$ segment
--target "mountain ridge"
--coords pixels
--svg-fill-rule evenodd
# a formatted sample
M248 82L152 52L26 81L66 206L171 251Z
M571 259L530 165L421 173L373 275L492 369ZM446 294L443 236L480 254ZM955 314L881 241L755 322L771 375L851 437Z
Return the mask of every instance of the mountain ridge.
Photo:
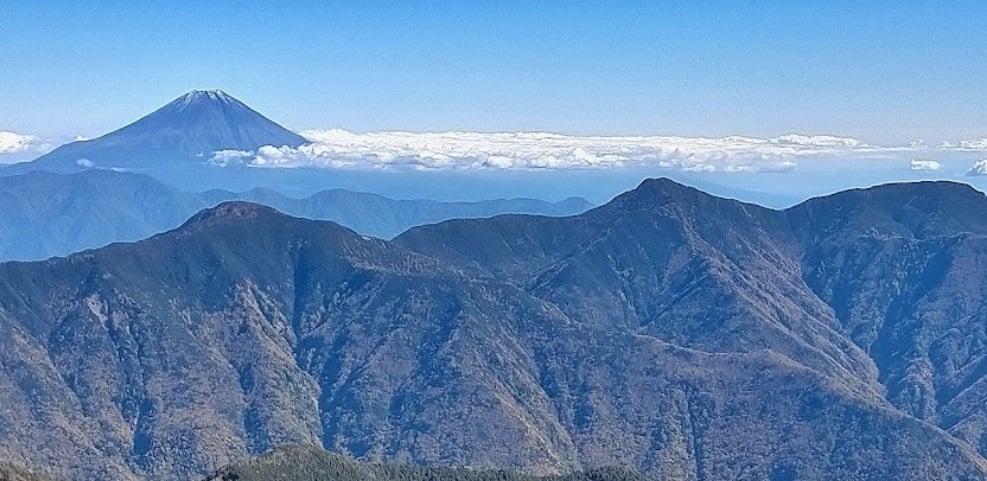
M987 282L967 287L961 282L987 263L987 245L948 243L953 234L916 240L908 257L898 254L901 240L849 229L816 245L797 233L812 226L802 218L656 183L613 203L567 219L512 215L419 227L391 241L364 237L332 223L300 219L244 203L222 204L176 230L133 244L120 244L45 262L0 264L0 362L0 387L9 410L0 412L0 426L16 426L15 433L0 431L0 455L14 454L65 473L102 473L105 479L188 477L283 444L316 444L363 460L520 469L538 475L611 464L633 467L657 479L987 479L978 399L982 399L977 309L987 301ZM976 257L943 263L931 279L917 265L944 252ZM43 443L63 460L24 448L26 439ZM99 453L105 466L77 463L83 453ZM936 198L938 185L918 187L917 198ZM39 430L49 424L69 437Z
M114 242L135 241L178 226L199 210L229 200L251 200L305 217L337 221L366 235L389 238L412 226L457 217L489 216L505 212L526 212L562 215L580 213L591 205L586 200L571 200L555 203L524 199L516 199L455 203L426 201L394 200L382 196L336 189L301 198L289 197L270 190L254 190L242 193L215 190L201 193L190 193L167 186L143 174L94 169L72 174L59 174L40 171L14 176L0 177L0 199L6 208L0 214L0 260L34 260L94 248Z

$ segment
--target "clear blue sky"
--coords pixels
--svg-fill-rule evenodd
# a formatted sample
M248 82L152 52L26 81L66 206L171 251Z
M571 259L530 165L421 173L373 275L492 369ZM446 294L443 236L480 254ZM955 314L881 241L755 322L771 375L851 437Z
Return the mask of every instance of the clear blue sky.
M7 0L0 11L0 129L47 136L96 135L129 122L190 89L222 88L292 129L341 127L353 130L543 130L576 134L776 135L789 132L849 135L880 143L920 139L931 141L983 137L987 129L987 3L964 0L945 2L642 2L514 1L384 2L100 2Z

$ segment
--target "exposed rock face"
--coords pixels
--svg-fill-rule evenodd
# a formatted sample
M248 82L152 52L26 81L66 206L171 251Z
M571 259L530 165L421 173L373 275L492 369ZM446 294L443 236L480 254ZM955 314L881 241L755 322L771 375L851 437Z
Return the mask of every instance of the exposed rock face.
M814 200L784 212L715 198L665 180L651 180L607 205L573 218L504 216L417 228L389 242L361 236L332 223L296 219L250 203L229 203L200 213L176 230L138 243L116 245L48 262L0 264L0 454L104 479L183 479L282 444L316 444L361 458L444 465L517 468L541 475L616 463L662 479L987 479L987 464L982 457L981 370L984 293L982 278L984 196L952 183L888 186Z

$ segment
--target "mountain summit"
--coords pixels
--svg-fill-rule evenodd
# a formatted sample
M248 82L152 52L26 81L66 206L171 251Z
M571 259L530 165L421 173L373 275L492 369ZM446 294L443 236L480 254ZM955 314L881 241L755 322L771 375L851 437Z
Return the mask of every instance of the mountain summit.
M122 128L95 139L79 141L64 145L33 161L36 166L60 170L91 166L110 167L142 167L182 161L207 159L218 150L254 150L265 145L296 147L307 142L303 137L284 128L221 90L203 91L196 90L185 94L146 116Z

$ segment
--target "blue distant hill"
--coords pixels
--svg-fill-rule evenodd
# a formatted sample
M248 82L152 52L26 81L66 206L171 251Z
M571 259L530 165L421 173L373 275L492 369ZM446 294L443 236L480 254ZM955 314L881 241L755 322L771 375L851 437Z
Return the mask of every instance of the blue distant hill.
M429 200L398 200L378 195L338 189L326 190L304 198L293 198L269 189L253 189L242 193L222 190L193 193L170 187L146 175L98 169L90 169L78 173L60 174L40 171L0 178L0 260L33 260L62 255L121 241L135 241L178 226L197 211L230 200L245 200L266 205L296 216L336 222L361 234L382 238L391 238L412 227L457 218L479 218L514 213L560 216L578 214L593 206L585 199L573 198L554 203L531 199L503 199L473 202L441 202Z

